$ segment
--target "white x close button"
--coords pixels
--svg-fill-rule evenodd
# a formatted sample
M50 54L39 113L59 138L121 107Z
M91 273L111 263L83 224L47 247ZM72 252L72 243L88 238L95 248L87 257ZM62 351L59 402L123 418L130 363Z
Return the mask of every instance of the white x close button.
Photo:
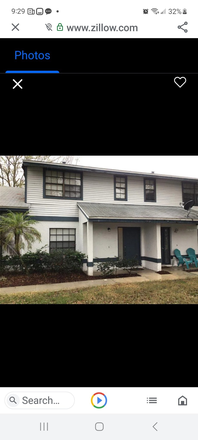
M21 89L23 89L23 87L19 84L24 80L22 79L19 81L18 82L14 79L12 80L16 83L15 84L13 87L14 90L17 86L18 87Z

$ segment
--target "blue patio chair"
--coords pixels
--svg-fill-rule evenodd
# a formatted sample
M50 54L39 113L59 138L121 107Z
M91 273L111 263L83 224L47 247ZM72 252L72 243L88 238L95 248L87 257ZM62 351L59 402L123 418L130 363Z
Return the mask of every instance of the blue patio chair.
M196 257L195 250L191 248L189 248L186 250L187 254L190 258L195 264L196 267L198 267L197 264L198 261Z
M185 260L187 259L183 258L179 249L175 249L174 252L176 259L177 257L178 263L178 267L181 263L181 265L185 264L187 267L188 270L189 268L189 264L194 262L190 259L191 260Z

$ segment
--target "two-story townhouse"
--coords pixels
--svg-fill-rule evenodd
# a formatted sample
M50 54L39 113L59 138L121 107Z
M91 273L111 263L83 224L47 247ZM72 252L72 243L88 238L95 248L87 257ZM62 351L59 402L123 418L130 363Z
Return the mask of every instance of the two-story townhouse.
M31 217L38 221L37 228L41 233L42 243L34 243L33 251L45 245L48 252L64 249L75 249L88 255L83 266L91 276L97 262L104 261L108 258L136 258L141 266L157 271L161 270L162 265L168 265L173 263L173 253L175 248L180 249L182 255L186 255L186 248L191 247L198 253L197 235L198 211L198 179L187 178L149 173L144 173L89 167L74 165L41 162L29 160L22 163L25 175L25 204L29 209ZM190 214L181 206L181 202L186 202L191 199L195 202Z

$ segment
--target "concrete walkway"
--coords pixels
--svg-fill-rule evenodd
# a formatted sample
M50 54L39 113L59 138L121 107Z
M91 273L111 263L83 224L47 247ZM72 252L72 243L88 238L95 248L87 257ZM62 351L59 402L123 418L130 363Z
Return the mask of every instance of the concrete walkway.
M174 267L164 269L171 273L170 274L162 275L148 269L141 270L137 270L137 272L140 276L139 277L113 278L97 280L92 280L73 282L69 282L53 284L45 284L24 286L10 287L0 288L0 294L13 294L24 293L29 292L29 293L57 291L66 290L70 290L79 289L96 286L107 285L125 284L152 281L174 280L198 277L198 272L190 272L184 271L180 268Z

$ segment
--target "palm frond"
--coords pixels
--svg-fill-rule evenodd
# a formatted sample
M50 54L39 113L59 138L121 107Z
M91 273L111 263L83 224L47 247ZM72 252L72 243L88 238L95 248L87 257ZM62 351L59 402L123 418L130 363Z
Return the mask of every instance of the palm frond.
M7 214L0 216L0 232L3 238L3 246L12 246L14 241L15 249L18 255L23 247L24 249L24 240L27 244L29 250L33 242L37 240L41 241L41 236L40 232L35 229L32 225L34 225L38 222L34 220L29 216L29 212L21 213L9 211Z

